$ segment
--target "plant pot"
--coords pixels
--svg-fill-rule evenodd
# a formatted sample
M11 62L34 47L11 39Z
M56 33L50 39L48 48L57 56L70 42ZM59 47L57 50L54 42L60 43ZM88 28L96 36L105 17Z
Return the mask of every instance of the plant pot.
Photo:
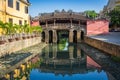
M31 38L34 38L34 36L31 36Z
M15 40L13 39L8 39L9 42L13 42Z
M16 37L18 38L15 38L16 41L20 40L20 38Z
M34 35L34 37L37 37L37 35Z
M27 36L28 40L30 37L31 36Z
M4 41L0 41L0 45L5 44L6 41L2 40Z
M26 39L26 37L21 37L24 39Z

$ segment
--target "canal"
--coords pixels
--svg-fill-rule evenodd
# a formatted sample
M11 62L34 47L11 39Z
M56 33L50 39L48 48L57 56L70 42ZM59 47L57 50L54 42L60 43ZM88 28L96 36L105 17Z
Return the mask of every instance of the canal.
M18 65L20 66L14 67L17 63L16 62L17 59L19 63L25 58L30 57L28 56L33 55L29 53L27 54L14 54L10 56L7 55L7 57L0 58L1 64L3 60L5 63L6 66L7 64L7 62L11 60L11 67L9 67L9 71L10 69L11 71L3 75L1 74L5 72L0 73L2 76L0 79L1 80L116 80L115 77L114 79L110 73L102 68L102 65L99 64L95 61L89 56L81 49L78 47L80 44L79 45L75 43L69 43L68 44L67 39L62 39L59 44L50 44L43 48L42 50L42 54L37 54L36 56L32 57L28 60L25 60L27 61ZM19 60L18 57L21 57ZM6 70L3 71L7 71L7 68ZM5 61L6 59L6 63Z

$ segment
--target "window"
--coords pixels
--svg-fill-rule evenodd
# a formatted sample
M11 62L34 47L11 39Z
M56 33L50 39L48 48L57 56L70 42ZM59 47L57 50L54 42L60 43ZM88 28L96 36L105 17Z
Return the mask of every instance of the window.
M16 1L16 10L20 10L20 3Z
M13 23L13 19L11 18L9 18L9 23Z
M22 25L22 20L19 20L19 25Z
M14 8L13 7L13 0L8 0L8 7Z
M25 6L25 11L26 15L28 12L28 8L29 7Z

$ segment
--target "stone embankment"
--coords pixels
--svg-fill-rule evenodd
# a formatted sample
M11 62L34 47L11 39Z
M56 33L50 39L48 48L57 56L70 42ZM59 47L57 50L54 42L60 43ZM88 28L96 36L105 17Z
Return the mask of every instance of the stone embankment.
M86 44L82 43L83 44L78 45L78 49L81 49L89 56L96 62L100 65L103 70L105 70L110 80L120 80L120 73L119 75L120 71L120 66L119 62L116 62L112 60L111 56L110 56L104 52L101 51L96 49L97 48L94 48Z
M85 36L84 38L84 42L91 46L103 51L111 55L115 56L120 57L120 45L117 45L113 43L102 41L104 40L99 40L94 38L88 37L90 36ZM119 36L118 35L118 37L119 37Z
M6 55L6 54L10 54L14 52L18 51L25 48L35 45L39 43L41 43L41 37L33 37L35 38L23 39L17 41L9 42L8 42L4 44L0 45L0 57Z
M27 62L34 57L38 55L41 55L42 53L42 49L48 44L42 43L38 43L40 44L37 44L33 46L26 48L20 50L13 53L9 55L5 55L5 56L0 58L0 77L4 77L4 75L12 71L17 68L22 64L26 63Z

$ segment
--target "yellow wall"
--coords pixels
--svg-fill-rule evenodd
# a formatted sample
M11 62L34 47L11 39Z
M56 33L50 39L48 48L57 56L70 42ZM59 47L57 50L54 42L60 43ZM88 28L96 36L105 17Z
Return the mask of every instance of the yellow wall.
M116 3L117 6L120 5L120 0L118 0Z
M0 0L0 20L4 22L5 22L4 18L5 18L4 14L5 6L4 0Z
M21 0L13 0L13 8L9 7L8 6L8 0L0 0L0 20L4 22L5 24L5 22L9 22L9 18L12 18L13 20L13 24L19 24L19 20L23 21L22 22L22 26L23 25L25 24L25 20L28 22L26 23L30 25L30 19L29 14L26 14L25 11L25 6L29 6L29 4L24 4L26 3L21 2ZM20 8L19 12L17 9L16 11L16 1L19 1ZM1 28L0 31L0 35L1 35L3 31Z
M30 6L24 3L19 0L13 0L13 8L9 7L8 6L8 0L6 0L6 2L3 1L5 0L0 0L0 20L4 22L9 22L9 18L12 18L13 20L13 24L19 24L19 20L22 20L22 24L24 24L25 19L27 22L27 24L30 24L29 15L30 14L26 14L25 11L25 6ZM20 6L20 10L18 10L20 11L16 10L16 1L19 1ZM5 7L6 7L6 8L5 9Z

